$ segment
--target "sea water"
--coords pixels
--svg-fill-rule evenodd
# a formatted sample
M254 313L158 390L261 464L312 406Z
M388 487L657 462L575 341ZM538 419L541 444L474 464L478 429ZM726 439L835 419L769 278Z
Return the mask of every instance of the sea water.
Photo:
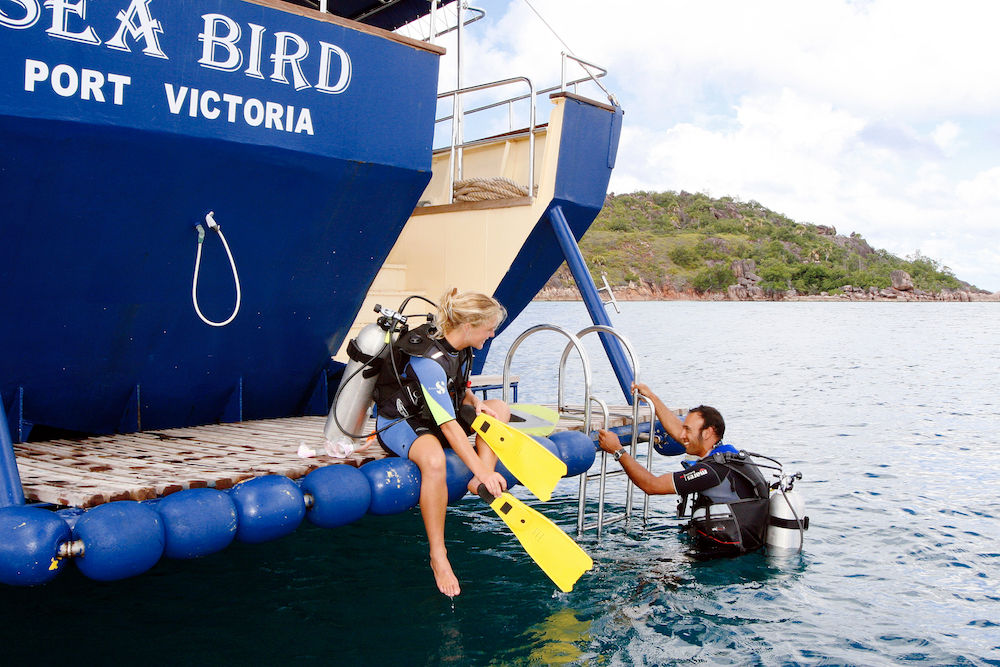
M804 497L810 521L802 553L780 558L761 554L711 561L694 560L677 528L674 496L652 497L644 522L642 493L637 493L634 520L578 538L596 563L569 594L558 592L490 509L471 496L448 509L448 551L464 591L453 603L434 589L418 509L325 531L306 524L289 537L261 545L235 544L220 554L190 562L164 560L146 575L117 583L90 582L70 568L44 588L0 590L2 664L154 664L649 665L694 664L723 665L1000 665L1000 308L990 303L668 303L627 303L611 318L635 351L640 378L672 406L714 405L727 419L726 442L778 459L804 477L795 487ZM567 337L544 331L525 338L510 360L522 402L553 402ZM534 303L494 342L485 373L500 373L509 345L529 326L550 322L575 333L590 323L580 303ZM550 502L541 504L519 488L514 493L575 535L577 479L562 480ZM624 400L595 335L584 336L596 394L613 404ZM564 390L569 400L581 398L584 378L580 356L571 350L565 365ZM608 481L609 512L621 511L625 499L623 478ZM678 457L641 458L659 475L680 467ZM596 483L590 482L588 510L595 511Z

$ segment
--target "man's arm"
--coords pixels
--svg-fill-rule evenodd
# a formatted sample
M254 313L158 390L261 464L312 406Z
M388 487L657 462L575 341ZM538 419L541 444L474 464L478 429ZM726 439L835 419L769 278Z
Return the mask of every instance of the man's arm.
M680 442L683 424L679 417L663 403L663 401L645 384L639 383L635 383L632 388L638 391L641 395L649 399L654 408L656 416L666 431L671 437Z
M675 493L675 487L672 473L668 473L658 476L654 475L637 461L623 448L617 435L607 430L599 430L599 444L604 451L613 454L617 451L622 451L619 461L628 476L641 490L650 495L659 495Z

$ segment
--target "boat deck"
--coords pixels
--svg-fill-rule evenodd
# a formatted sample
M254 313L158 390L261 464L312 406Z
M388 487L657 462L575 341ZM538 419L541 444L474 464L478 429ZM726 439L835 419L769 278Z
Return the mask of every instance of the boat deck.
M74 439L63 439L15 444L14 448L26 500L86 508L117 500L147 500L190 488L209 487L224 489L249 478L276 473L296 480L319 467L336 464L360 465L387 455L373 439L346 458L335 458L325 454L323 430L326 418L322 416L252 421ZM626 406L612 408L611 426L622 426L632 410ZM582 419L563 418L556 430L582 430ZM297 454L302 443L316 451L317 456L302 458ZM600 418L593 417L592 429L601 428ZM365 429L374 429L371 419Z

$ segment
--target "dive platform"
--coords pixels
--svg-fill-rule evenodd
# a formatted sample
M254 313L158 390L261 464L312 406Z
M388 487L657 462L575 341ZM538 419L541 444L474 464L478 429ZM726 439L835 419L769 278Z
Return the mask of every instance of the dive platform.
M26 501L72 507L88 508L118 500L149 500L192 488L227 489L244 480L271 474L298 479L318 468L334 464L346 464L356 467L387 456L379 444L371 439L346 458L334 458L325 453L323 432L326 416L299 417L250 421L80 438L17 443L14 447ZM630 423L631 406L610 408L610 427L618 427ZM555 431L583 430L583 423L578 417L563 416ZM303 444L319 453L307 458L300 457L297 450ZM595 414L591 420L591 431L604 427L603 419ZM368 419L365 432L374 431L374 420Z

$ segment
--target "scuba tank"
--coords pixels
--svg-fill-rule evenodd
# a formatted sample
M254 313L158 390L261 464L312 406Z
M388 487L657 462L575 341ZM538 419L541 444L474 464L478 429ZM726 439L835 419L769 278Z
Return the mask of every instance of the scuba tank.
M769 507L770 513L766 538L767 550L769 554L778 555L791 552L801 552L804 540L804 532L809 526L809 519L805 514L804 502L801 496L793 487L795 480L801 479L801 473L789 475L783 473L778 476L778 481L773 484Z
M368 434L361 433L367 416L373 405L376 385L383 366L390 355L396 338L407 331L407 316L377 304L373 310L380 315L376 323L365 326L354 340L349 341L347 352L350 359L345 368L324 428L327 455L343 459L355 451L355 440L364 439ZM422 297L412 296L405 299L400 308L401 312L412 298L428 301Z
M382 362L390 351L387 342L388 329L378 324L368 324L348 345L347 352L350 360L346 366L334 401L329 412L324 429L327 453L335 457L347 457L355 451L355 437L360 437L368 413L374 403L373 392Z

